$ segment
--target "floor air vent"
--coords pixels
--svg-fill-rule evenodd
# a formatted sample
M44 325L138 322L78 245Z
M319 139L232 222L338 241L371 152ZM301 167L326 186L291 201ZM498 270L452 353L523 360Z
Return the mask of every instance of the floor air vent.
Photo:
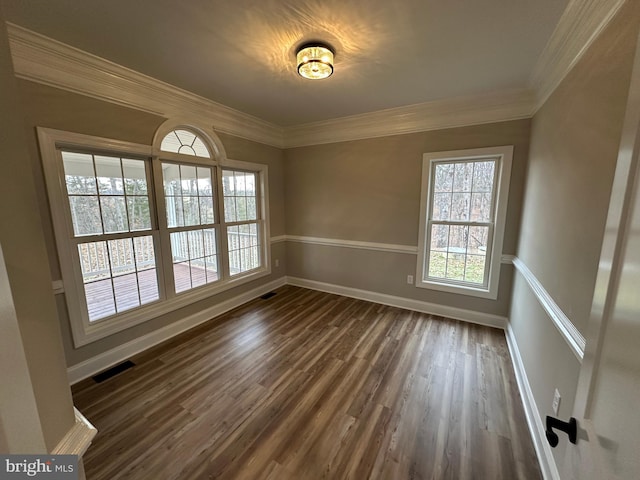
M260 297L261 299L265 299L265 300L270 298L276 295L276 292L268 292Z
M96 383L100 383L126 370L135 366L136 365L132 362L128 360L115 366L99 374L92 377L92 378Z

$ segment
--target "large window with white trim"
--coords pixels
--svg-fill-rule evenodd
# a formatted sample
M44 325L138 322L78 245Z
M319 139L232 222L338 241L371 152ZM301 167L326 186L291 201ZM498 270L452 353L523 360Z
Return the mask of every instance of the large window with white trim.
M423 156L422 200L420 223L420 237L417 286L489 298L497 298L497 291L512 156L513 147L492 147L480 149L448 152L428 153Z
M160 128L153 146L148 146L46 129L38 130L64 286L75 344L79 346L269 273L267 181L267 165L229 160L214 134L190 127L169 125Z

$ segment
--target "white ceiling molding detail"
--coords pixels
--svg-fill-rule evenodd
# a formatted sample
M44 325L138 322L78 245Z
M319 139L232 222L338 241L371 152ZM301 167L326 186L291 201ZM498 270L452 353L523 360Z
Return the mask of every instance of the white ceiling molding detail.
M571 0L535 68L529 83L531 88L491 93L472 97L447 99L290 127L282 127L220 104L13 24L7 23L8 32L15 73L17 77L166 117L187 117L212 125L215 131L226 133L281 148L329 143L512 120L530 117L537 111L623 4L624 0Z
M214 130L235 135L262 143L279 147L283 146L283 128L168 84L13 24L7 23L8 34L14 67L17 77L77 93L170 118L177 117L196 118L206 124L212 125Z
M534 93L528 90L515 90L468 97L448 99L335 119L285 128L285 142L288 147L293 147L316 144L321 144L418 132L528 118L532 116L534 104Z
M598 36L602 32L626 0L570 0L556 28L539 58L529 82L532 90L536 92L535 105L535 112L541 107Z

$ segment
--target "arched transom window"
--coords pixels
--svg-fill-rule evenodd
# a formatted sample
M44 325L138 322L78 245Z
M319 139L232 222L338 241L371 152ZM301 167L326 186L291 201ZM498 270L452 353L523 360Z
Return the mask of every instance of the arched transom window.
M211 158L210 153L204 141L198 136L189 130L181 129L175 129L167 134L163 139L161 143L161 150L167 152L177 153L200 157L207 158Z

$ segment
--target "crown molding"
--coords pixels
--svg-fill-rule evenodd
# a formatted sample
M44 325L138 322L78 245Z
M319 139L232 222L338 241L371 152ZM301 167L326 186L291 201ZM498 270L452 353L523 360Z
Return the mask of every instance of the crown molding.
M473 96L446 99L340 118L285 128L285 147L289 148L309 145L322 144L411 133L528 118L532 117L535 94L526 88Z
M230 134L277 147L283 147L283 129L266 121L212 101L91 54L13 24L6 22L14 68L17 77L165 117L180 117L195 118L213 126L215 131Z
M541 54L531 76L529 84L531 88L535 93L535 104L534 113L541 107L594 41L606 27L625 2L625 0L569 0L568 4L545 48Z
M533 71L528 88L441 100L289 127L282 127L207 99L8 22L7 27L14 67L17 77L169 118L174 117L187 117L211 125L215 131L222 132L281 148L286 148L346 141L529 118L538 110L618 11L625 0L569 0L567 7Z

